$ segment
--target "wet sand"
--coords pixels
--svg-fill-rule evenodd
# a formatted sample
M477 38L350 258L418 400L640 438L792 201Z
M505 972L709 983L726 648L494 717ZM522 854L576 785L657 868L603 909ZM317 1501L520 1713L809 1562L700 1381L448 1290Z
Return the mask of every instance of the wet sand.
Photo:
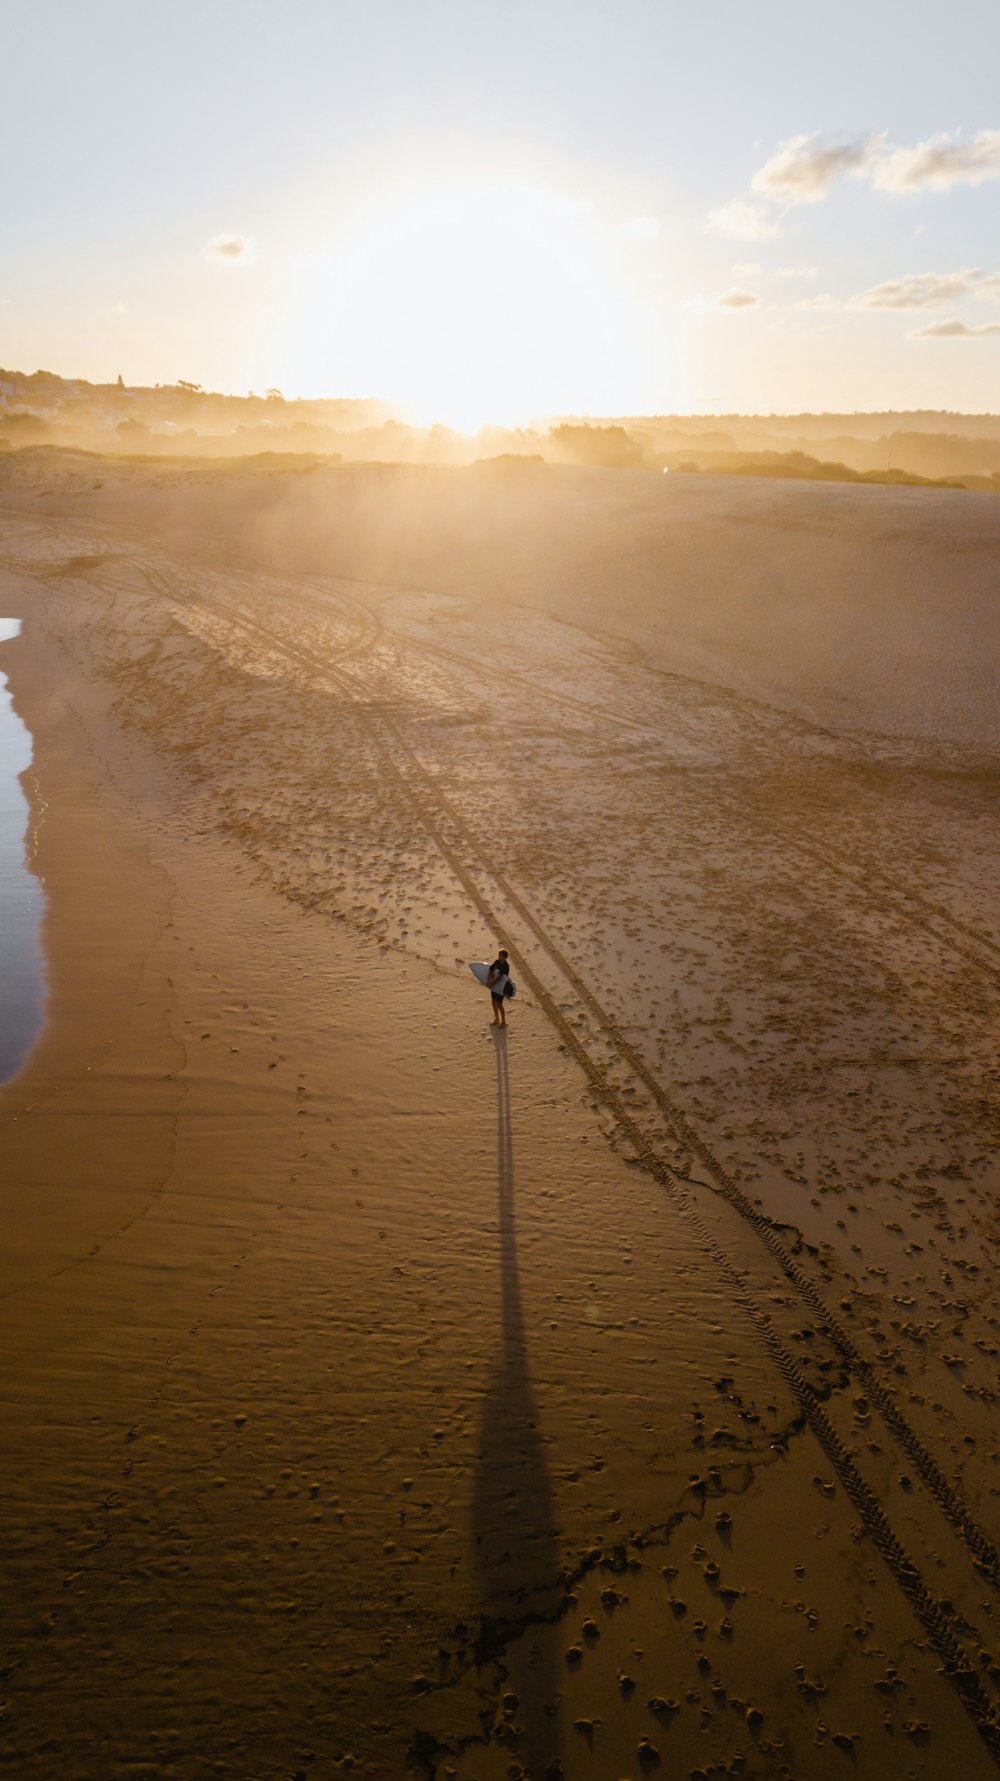
M817 694L816 652L766 685L749 649L733 670L681 626L640 624L652 587L568 604L569 567L535 580L500 555L491 592L450 557L436 582L358 575L363 538L317 516L293 566L240 517L274 499L259 473L94 471L38 456L0 486L1 606L25 621L4 665L37 748L36 851L49 899L50 1025L26 1068L1 1094L5 1738L13 1771L33 1778L126 1775L544 1777L993 1775L1000 1756L997 1188L998 835L988 693L968 684L927 722L931 662L888 664L893 720L878 730L864 673ZM941 552L985 587L999 531L977 502L967 535L943 506ZM504 938L520 991L501 1038L466 967ZM837 519L891 530L898 491L837 491ZM799 538L829 520L822 491L769 490ZM196 525L223 488L240 523ZM400 510L388 504L383 552L404 556ZM528 518L508 491L509 530L523 540ZM909 510L926 532L933 491Z
M37 878L29 869L25 846L30 814L21 781L31 762L31 738L12 708L2 665L4 644L17 636L18 622L0 616L0 985L0 1082L5 1081L20 1067L43 1025L44 971L39 934L42 902Z

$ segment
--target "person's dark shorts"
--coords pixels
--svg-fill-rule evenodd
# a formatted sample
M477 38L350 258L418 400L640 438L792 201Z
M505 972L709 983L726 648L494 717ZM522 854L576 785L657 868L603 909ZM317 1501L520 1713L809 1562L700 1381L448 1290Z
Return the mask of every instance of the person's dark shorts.
M495 1008L502 1009L504 1005L504 997L496 995L491 992L491 999Z

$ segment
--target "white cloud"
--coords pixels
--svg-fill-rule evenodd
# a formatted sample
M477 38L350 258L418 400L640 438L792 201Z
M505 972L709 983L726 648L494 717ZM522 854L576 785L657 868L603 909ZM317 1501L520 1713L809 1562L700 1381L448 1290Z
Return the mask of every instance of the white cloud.
M1000 295L1000 274L987 274L978 268L966 268L950 273L911 273L881 283L850 298L853 306L875 308L917 308L934 307L967 295L986 297Z
M806 298L802 298L796 301L793 307L797 310L812 310L827 311L841 307L838 301L830 292L821 292Z
M800 266L782 267L775 269L775 277L783 279L796 279L811 280L819 277L819 268L814 266Z
M739 240L757 241L780 235L780 227L765 206L751 199L736 197L725 204L708 212L708 228L714 232Z
M755 305L760 301L758 296L741 288L735 287L721 294L716 300L717 306L734 309L748 308Z
M638 215L622 225L621 234L626 238L639 240L656 238L661 233L661 225L658 219L647 215Z
M203 257L210 261L227 264L248 264L255 256L256 244L253 238L234 233L232 234L221 234L211 239L205 247Z
M759 262L733 262L732 270L735 276L740 279L750 279L760 275L762 268Z
M909 148L897 148L881 155L873 169L872 183L880 189L893 194L903 194L923 190L946 191L959 182L977 186L990 179L1000 178L1000 130L984 130L965 140L960 134L939 134Z
M840 142L831 141L818 134L802 135L785 140L752 179L751 190L760 197L776 202L793 205L817 202L825 198L833 183L844 174L865 175L884 142L884 137L871 135Z
M738 196L709 212L706 226L714 232L749 241L770 239L782 233L777 210L823 201L838 180L849 175L895 197L925 190L943 192L962 182L975 186L1000 177L1000 130L983 130L970 137L944 132L909 147L891 147L885 132L838 140L815 133L784 139L751 179L749 196ZM816 268L783 270L778 276L816 276Z
M933 323L912 333L910 338L971 338L1000 334L1000 322L990 322L971 327L958 318Z

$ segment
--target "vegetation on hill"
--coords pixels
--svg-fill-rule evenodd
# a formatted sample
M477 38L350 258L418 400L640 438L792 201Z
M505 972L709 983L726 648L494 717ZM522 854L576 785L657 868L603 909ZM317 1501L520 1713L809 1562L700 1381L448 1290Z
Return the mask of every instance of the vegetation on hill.
M679 472L705 472L719 474L751 475L790 479L960 488L966 486L962 481L928 478L900 469L858 471L841 462L820 460L800 451L781 452L769 451L745 456L721 453L704 455L699 459L683 459L673 467ZM995 481L1000 491L1000 474Z
M947 414L933 411L869 414L726 416L558 417L547 427L524 429L485 427L474 438L440 426L416 428L395 417L389 404L369 399L287 400L277 388L242 397L209 392L190 379L150 388L60 378L55 373L0 371L0 448L53 446L133 457L222 459L280 452L290 457L376 463L467 465L489 461L540 461L615 470L663 470L823 480L1000 489L1000 416Z

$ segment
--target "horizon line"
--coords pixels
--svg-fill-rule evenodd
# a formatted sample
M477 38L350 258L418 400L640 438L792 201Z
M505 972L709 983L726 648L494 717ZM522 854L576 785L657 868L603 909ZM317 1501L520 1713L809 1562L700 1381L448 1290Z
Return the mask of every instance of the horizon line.
M531 431L541 423L577 422L593 424L604 421L682 419L792 419L802 416L817 418L843 416L872 418L893 415L945 415L968 419L1000 419L1000 410L956 409L932 406L857 408L736 409L712 408L589 411L562 409L521 422L486 421L476 432L492 430L502 432ZM274 407L301 404L345 403L393 408L396 404L390 396L374 394L303 395L285 396L283 392L212 390L190 380L151 384L119 381L120 374L104 382L39 366L33 373L12 367L0 367L0 379L11 377L29 379L50 378L62 383L82 385L95 390L122 390L133 394L184 393L192 397L238 402L270 403ZM415 432L428 432L437 427L455 433L462 431L438 420L421 423L405 419L401 413L392 413L383 424L393 421Z

